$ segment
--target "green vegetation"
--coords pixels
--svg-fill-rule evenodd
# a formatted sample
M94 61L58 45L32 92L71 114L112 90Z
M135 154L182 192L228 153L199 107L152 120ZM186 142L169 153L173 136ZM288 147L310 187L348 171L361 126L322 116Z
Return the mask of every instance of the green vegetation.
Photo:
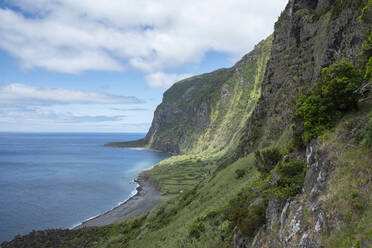
M296 115L303 118L304 132L302 137L305 142L309 142L311 139L316 138L330 128L334 127L336 123L340 120L343 114L349 110L357 108L358 95L355 91L362 85L364 81L362 72L354 67L352 63L345 61L341 61L333 64L329 67L324 68L322 71L322 76L320 81L316 88L310 90L308 94L301 94L296 101L297 104Z
M362 13L359 18L361 20L359 21L363 21L367 22L371 20L366 20L368 17L368 19L372 18L370 15L372 11L372 0L368 0L368 4L362 9Z
M189 234L191 238L195 238L199 239L199 238L201 235L205 230L205 226L200 218L198 218L196 222L192 225L190 229Z
M303 161L295 159L289 159L286 161L280 162L274 169L274 173L278 173L279 178L274 184L274 185L269 187L266 191L266 193L273 195L284 200L288 199L289 197L294 198L297 194L301 193L306 173L306 165Z
M245 170L241 169L237 169L235 172L237 180L238 179L239 179L243 177L244 177L245 173Z
M262 81L271 49L272 37L271 36L258 44L253 51L246 55L231 68L223 69L189 78L176 83L164 93L163 100L156 110L153 126L146 137L149 147L161 150L171 150L178 154L194 154L206 156L212 154L220 153L220 157L227 153L233 152L239 141L244 127L260 96Z
M367 33L368 33L368 38L363 42L362 49L362 56L366 57L368 61L367 62L365 68L365 72L364 79L369 82L371 82L372 76L372 29L369 29Z
M282 154L280 152L277 148L272 148L274 149L269 149L255 152L255 161L256 159L255 165L258 171L264 174L266 174L270 172L281 159L282 158Z
M196 186L201 180L208 177L215 168L217 162L216 158L212 157L201 156L195 155L178 155L162 161L155 166L149 173L152 179L156 180L156 185L161 192L165 194L177 194L182 191L189 190Z
M354 66L351 62L341 60L322 70L320 80L310 92L311 82L304 84L301 80L317 73L313 68L317 62L301 60L302 53L281 53L272 60L281 62L285 68L272 68L265 73L269 79L274 74L282 74L283 82L276 84L274 79L266 87L267 92L261 98L261 85L271 49L272 37L263 42L233 67L190 78L177 83L164 94L164 101L156 111L162 118L159 128L143 140L119 144L125 146L151 146L156 148L164 144L177 146L182 154L162 161L147 173L154 185L166 196L162 203L147 214L104 227L79 230L32 234L25 244L45 244L56 247L160 247L164 248L231 247L233 235L237 230L251 241L261 229L263 246L271 246L265 238L285 234L294 219L301 231L288 242L298 242L309 230L311 238L325 247L368 247L372 242L371 174L372 170L372 105L370 97L360 103L358 90L370 79L372 68L371 52L372 40L370 32L362 47L363 65ZM311 48L322 49L331 25L339 25L334 20L340 16L365 4L364 0L349 1L337 0L333 4L319 10L300 9L294 14L301 17L299 22L314 23L319 26ZM308 185L319 176L318 168L327 168L324 191L319 189L311 198L307 189L303 189L307 168L303 141L307 142L317 137L314 159L318 160L317 168L309 164L309 175L306 186L316 190L318 185ZM326 230L320 233L312 232L319 221L312 205L322 210L321 217L327 219ZM276 220L287 200L294 200L285 214L284 232L279 234L280 223ZM294 110L296 116L302 119L303 132L297 137ZM360 17L363 22L368 22L371 0ZM295 50L303 44L289 45L283 49ZM269 230L264 228L267 219L274 222ZM299 96L294 107L292 100L298 93L309 91ZM289 18L285 13L277 24L278 28L282 19ZM262 103L256 112L252 115L257 103ZM341 57L347 53L340 48ZM341 36L348 36L348 28ZM238 146L243 152L236 152ZM312 69L306 71L308 64Z
M371 103L366 103L361 105L359 111L345 116L335 128L335 132L328 132L321 138L320 142L322 147L326 147L331 151L334 158L335 169L332 178L328 181L329 193L325 199L327 203L327 211L330 216L341 216L343 223L340 230L334 230L330 236L323 235L323 243L325 247L335 248L342 247L351 247L359 242L362 248L366 241L372 242L372 210L370 206L372 200L372 196L369 191L371 188L372 155L371 150L364 146L358 145L359 139L358 135L352 137L342 138L344 133L359 127L361 123L367 123L368 118L368 114L371 114Z
M364 144L369 148L371 148L372 146L372 114L370 114L370 117L365 126L361 132L362 138L362 144Z
M232 227L238 226L242 234L251 238L253 238L255 234L264 223L265 225L265 206L261 204L261 205L240 206L240 208L232 212L229 217L230 225Z

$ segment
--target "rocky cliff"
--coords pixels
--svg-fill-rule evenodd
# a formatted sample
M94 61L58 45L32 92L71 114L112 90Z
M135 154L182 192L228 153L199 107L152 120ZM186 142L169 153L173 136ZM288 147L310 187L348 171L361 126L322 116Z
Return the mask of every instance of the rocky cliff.
M349 248L372 247L372 179L372 119L371 74L365 67L368 60L372 69L372 37L371 32L372 0L290 0L276 24L273 36L262 42L233 67L189 78L177 83L165 92L162 102L156 110L151 128L144 139L138 141L110 144L117 146L145 146L182 155L173 157L156 165L148 174L169 197L159 206L147 214L103 228L69 231L40 231L4 244L4 247L17 247L21 244L32 247L40 247L48 241L59 243L53 247L232 247L246 248L273 247L292 247L315 248L319 247ZM350 93L360 95L353 109L340 113L337 120L318 137L305 144L300 134L305 130L304 120L294 113L303 103L295 100L300 93L307 93L323 87L322 69L343 60L353 63L345 63L362 76L357 90ZM335 82L348 83L352 79L336 75ZM315 114L324 105L315 105ZM330 97L325 104L335 106ZM334 73L343 75L343 70Z
M316 84L320 76L321 69L341 59L356 61L360 52L366 31L369 27L369 23L362 23L359 19L362 9L366 4L367 0L350 0L346 1L336 0L290 0L288 4L275 25L274 37L271 54L262 86L262 95L252 115L248 121L240 145L238 156L243 156L253 151L260 144L266 143L277 138L294 123L294 111L295 107L294 100L299 93L306 92ZM302 130L293 130L297 132Z
M243 128L261 93L261 85L266 66L270 53L272 36L255 46L254 50L246 55L231 68L222 69L209 73L192 77L176 83L164 93L162 102L155 111L151 127L144 140L133 142L113 143L109 145L128 146L147 146L151 148L177 154L189 152L216 151L227 148L232 149L238 142Z
M238 157L246 155L257 149L264 147L264 145L279 139L284 133L289 132L293 135L300 133L295 116L295 97L299 94L305 92L314 87L320 78L322 68L342 59L352 61L356 64L360 63L362 43L366 38L366 32L372 23L361 22L359 17L368 1L356 0L351 1L323 0L290 0L275 26L274 38L270 57L262 86L262 95L248 122L237 153ZM351 206L357 203L335 200L334 195L340 196L341 188L354 184L341 194L354 194L361 205L365 204L361 211L370 203L368 194L361 196L372 187L368 182L361 184L335 181L348 178L346 169L338 166L344 166L358 174L371 162L363 152L359 153L361 158L344 159L345 154L358 153L345 147L350 146L357 147L358 142L353 142L359 126L354 123L354 129L345 130L345 125L332 141L323 143L315 140L305 146L306 152L295 155L306 159L307 170L302 194L293 199L281 200L277 198L269 198L266 210L266 224L259 230L254 238L242 235L238 229L234 236L234 247L370 247L372 240L367 238L357 226L370 217L365 212L358 218L354 212L357 208L341 206L345 204ZM358 119L361 126L368 121L365 119ZM341 169L346 173L342 176L336 176ZM341 205L335 206L333 200ZM354 122L349 119L344 123ZM346 141L343 135L349 136ZM364 155L367 162L363 162Z

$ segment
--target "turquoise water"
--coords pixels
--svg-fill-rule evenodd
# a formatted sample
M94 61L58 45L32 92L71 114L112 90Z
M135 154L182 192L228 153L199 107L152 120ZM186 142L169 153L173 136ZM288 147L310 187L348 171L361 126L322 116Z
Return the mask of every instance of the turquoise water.
M33 230L52 228L69 228L89 218L105 212L111 209L127 199L135 192L136 185L133 181L140 171L170 156L170 154L152 151L143 151L102 147L103 144L112 141L124 141L142 138L145 134L90 134L84 133L72 134L0 133L0 242L11 239L17 234L25 234Z

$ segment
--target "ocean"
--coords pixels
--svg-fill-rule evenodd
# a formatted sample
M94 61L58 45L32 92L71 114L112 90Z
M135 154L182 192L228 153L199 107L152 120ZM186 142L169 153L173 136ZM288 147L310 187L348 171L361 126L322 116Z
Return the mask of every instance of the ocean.
M166 153L144 150L137 150L102 147L105 143L113 141L126 141L142 138L146 134L103 133L0 133L0 242L11 239L17 234L26 234L33 230L53 228L70 228L91 217L96 216L112 209L135 193L136 185L133 181L141 171L170 156Z

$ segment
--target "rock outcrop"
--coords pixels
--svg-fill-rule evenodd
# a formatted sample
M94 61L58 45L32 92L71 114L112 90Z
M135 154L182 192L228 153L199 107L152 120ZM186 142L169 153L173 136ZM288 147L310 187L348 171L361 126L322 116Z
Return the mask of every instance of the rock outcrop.
M237 156L241 157L254 151L258 147L257 136L263 142L277 139L285 130L296 122L294 118L294 98L300 93L305 92L315 85L320 77L321 69L337 61L344 59L358 63L359 55L368 25L358 20L362 9L368 1L358 0L348 1L326 0L290 0L275 26L274 38L270 57L262 86L262 95L246 125L245 133L242 137ZM306 148L305 158L307 165L307 171L304 184L303 193L292 200L283 201L275 198L269 199L266 214L266 225L259 230L254 239L245 237L237 230L234 237L234 246L239 248L278 247L296 247L311 248L324 247L321 243L321 236L341 228L342 221L340 216L330 216L326 209L328 191L327 186L333 170L332 158L329 157L329 152L325 147L320 148L316 141L312 141Z
M269 141L277 138L294 122L293 118L295 109L294 100L299 93L305 92L315 85L320 77L321 69L339 60L344 59L351 61L356 61L360 53L361 45L365 37L365 33L369 25L358 20L362 9L368 1L362 0L290 0L288 4L275 25L274 38L270 57L262 86L262 95L245 128L245 133L242 137L237 155L243 156L253 151L256 147L258 138Z

